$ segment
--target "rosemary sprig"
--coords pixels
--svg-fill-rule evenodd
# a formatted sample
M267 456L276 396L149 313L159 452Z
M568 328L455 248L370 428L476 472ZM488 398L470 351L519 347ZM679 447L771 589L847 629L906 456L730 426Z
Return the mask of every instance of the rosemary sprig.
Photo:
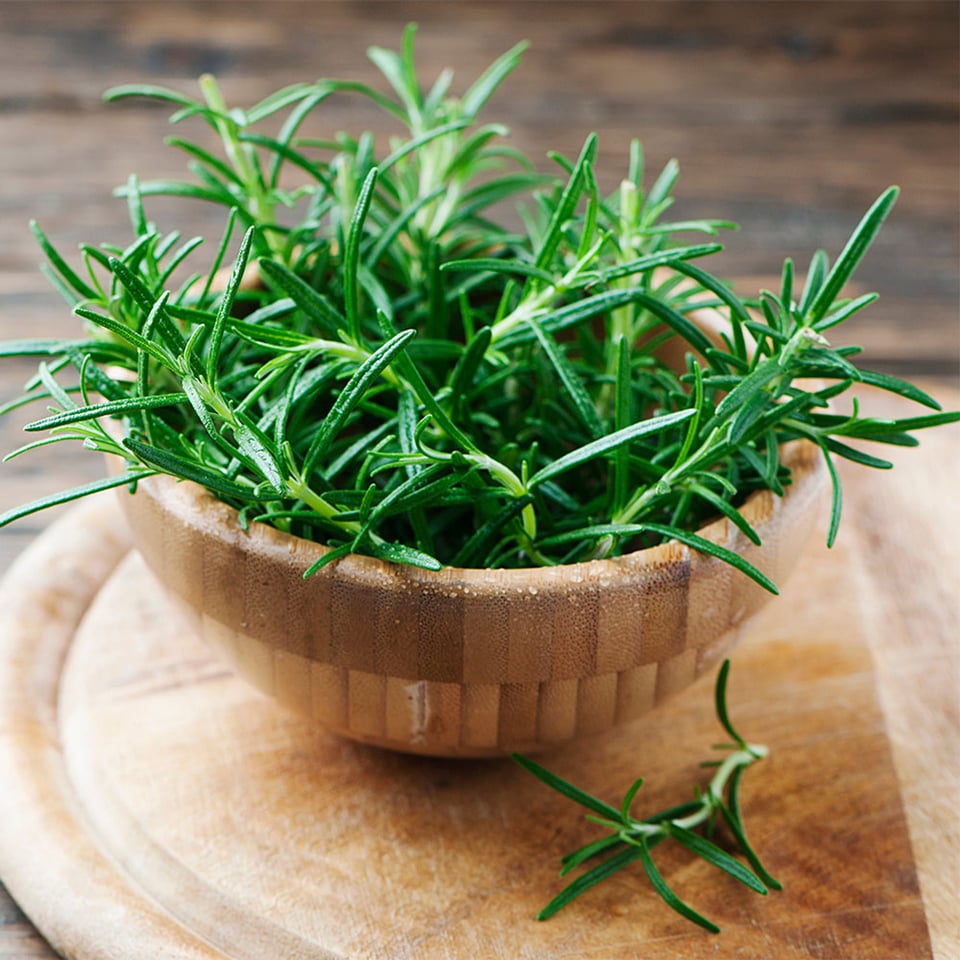
M550 901L537 916L542 921L550 918L580 895L638 859L655 891L675 912L712 933L721 929L680 899L660 873L652 857L652 850L664 841L672 839L708 863L764 896L770 889L781 890L779 882L770 875L747 840L740 802L740 785L745 770L768 754L766 746L747 743L730 723L726 702L729 661L723 662L715 686L715 706L718 719L732 742L715 746L726 754L722 761L703 764L717 769L705 790L697 788L694 799L640 819L631 816L632 805L644 781L641 777L632 784L619 807L611 806L518 753L512 758L546 785L589 810L585 818L611 832L562 857L561 877L595 860L600 860L583 872ZM747 860L748 867L710 839L719 817L726 823L735 846Z
M117 192L126 202L134 237L128 246L84 244L74 266L34 224L50 278L88 329L86 339L23 339L0 345L0 356L34 356L43 367L8 408L39 403L44 411L26 429L122 457L131 478L162 472L202 483L241 513L333 547L332 559L352 550L432 568L547 565L610 557L670 539L718 556L773 592L777 587L736 553L697 537L696 529L721 514L756 541L739 509L750 492L766 487L781 495L791 480L779 451L790 440L808 439L822 448L835 484L830 539L835 539L842 504L837 457L882 470L890 464L858 447L859 442L913 444L913 432L959 419L908 383L857 366L858 348L832 342L840 325L870 304L873 295L844 299L842 291L892 208L897 188L883 192L832 265L824 252L815 254L802 289L788 260L778 290L744 300L704 266L729 222L667 219L680 169L673 160L647 185L642 147L632 144L623 182L609 197L597 184L598 138L590 134L575 160L552 154L547 174L508 144L506 128L478 117L502 81L518 66L523 44L505 53L458 98L448 72L424 86L417 75L412 26L398 51L368 51L388 89L333 78L291 85L246 109L229 106L213 77L201 77L199 97L147 84L114 88L106 98L149 97L173 105L173 124L206 123L219 142L218 150L177 135L167 142L186 156L192 179L141 182L134 176ZM210 267L190 273L201 239L162 232L146 215L144 200L167 195L221 205L226 215ZM404 128L385 145L356 130L322 141L306 134L328 98L364 96ZM889 421L832 412L829 402L861 384L892 391L937 412ZM692 314L711 304L729 324L722 340L706 336ZM681 344L682 369L667 367L658 349L670 340ZM0 526L45 505L43 500L0 514ZM102 417L117 418L121 442L99 424ZM513 206L517 216L499 221L502 207Z

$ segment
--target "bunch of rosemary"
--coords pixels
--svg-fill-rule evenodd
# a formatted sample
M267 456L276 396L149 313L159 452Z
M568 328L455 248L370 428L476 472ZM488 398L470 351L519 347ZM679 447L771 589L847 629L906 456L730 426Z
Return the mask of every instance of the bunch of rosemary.
M694 533L707 519L722 513L757 540L736 507L755 488L782 491L790 479L779 458L782 443L805 438L823 449L834 480L832 541L841 512L836 457L883 469L890 464L848 445L850 439L912 445L911 431L957 419L936 411L893 422L831 412L828 403L858 383L877 385L938 411L936 401L908 383L854 366L857 347L831 345L833 329L873 301L873 294L845 300L841 292L894 203L895 188L881 195L832 264L818 251L800 285L788 260L779 289L746 302L702 265L721 245L677 239L694 233L713 235L731 223L667 220L678 171L673 161L647 187L641 146L633 143L626 175L613 197L601 194L594 174L598 138L589 136L576 160L551 154L555 172L545 174L504 142L505 128L477 120L483 105L520 59L521 45L502 56L460 97L451 96L449 72L424 89L416 76L411 27L399 53L373 48L368 55L387 80L388 94L356 82L326 80L289 86L247 110L227 107L213 78L200 79L201 100L149 85L113 89L107 100L143 95L174 104L173 122L195 119L213 129L220 151L174 136L167 142L188 156L193 181L130 182L118 192L128 200L134 236L128 247L84 244L74 269L34 224L50 278L88 328L85 338L7 342L2 355L39 357L39 371L8 407L43 403L50 411L26 429L48 434L20 450L71 439L126 461L120 475L7 511L0 525L47 506L162 472L198 482L238 509L242 523L261 521L332 546L323 563L353 551L430 568L548 565L607 557L671 538L722 557L773 591L775 585L742 559ZM209 269L188 272L200 239L160 232L144 213L143 199L155 195L186 197L223 206L226 223ZM367 97L399 123L400 132L381 150L368 133L315 140L303 132L329 96ZM720 311L730 326L721 340L711 340L689 317L707 304ZM673 371L658 358L658 346L678 337L686 352L685 368ZM104 417L120 418L119 431L105 429Z

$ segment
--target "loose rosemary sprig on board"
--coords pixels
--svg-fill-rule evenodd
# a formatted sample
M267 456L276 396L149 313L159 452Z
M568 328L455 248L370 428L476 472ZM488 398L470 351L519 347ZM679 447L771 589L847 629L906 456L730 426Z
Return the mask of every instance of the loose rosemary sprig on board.
M914 445L913 431L958 419L910 383L854 365L859 348L835 344L833 329L872 302L873 294L845 300L842 291L891 210L897 189L883 192L833 263L817 252L801 286L787 260L779 289L746 301L702 265L722 247L713 238L732 223L668 219L679 169L673 160L649 183L639 142L632 144L623 181L610 196L600 192L596 172L599 139L591 133L575 160L552 154L549 173L508 145L503 125L479 122L480 111L518 63L523 44L505 53L458 98L447 72L425 87L417 76L411 27L398 53L374 47L368 54L387 82L387 93L358 82L326 79L287 86L247 110L229 106L213 77L201 77L199 98L149 84L114 88L106 98L149 97L174 105L173 123L203 122L208 139L169 138L168 143L187 155L193 180L130 181L117 192L127 201L134 237L128 246L83 244L76 269L34 224L49 277L87 327L87 336L67 340L27 339L0 345L0 356L31 356L41 361L23 396L5 408L38 403L48 410L25 429L49 434L10 455L66 439L125 460L122 475L6 511L0 526L49 505L161 473L198 482L239 511L241 522L262 521L333 547L323 564L353 551L426 567L523 567L608 558L671 539L729 562L772 592L777 587L737 552L697 536L696 529L725 514L749 540L759 540L739 509L750 492L766 487L781 495L791 479L780 458L783 444L805 438L822 448L835 484L829 542L836 536L842 502L836 457L883 469L891 464L850 445L849 440ZM144 200L168 195L222 206L224 229L209 262L195 270L199 239L163 232L146 216ZM365 96L401 128L383 148L369 132L313 137L308 127L331 96ZM861 383L892 391L935 411L891 421L831 411L830 402ZM715 309L727 328L711 338L693 320L705 306ZM667 365L661 351L677 343L680 364Z
M606 835L562 857L561 877L594 860L599 860L555 896L537 916L542 921L550 918L580 895L638 859L657 894L678 914L710 932L719 932L720 928L680 899L657 868L651 853L660 843L672 839L708 863L760 894L781 889L780 883L770 875L747 840L740 801L740 788L744 771L769 753L765 746L746 742L730 723L726 702L729 661L723 663L715 685L715 706L718 719L732 741L714 747L727 753L724 759L703 764L718 768L705 790L696 787L694 799L638 820L631 815L632 805L645 780L638 778L627 792L619 808L609 805L518 753L513 759L545 784L588 810L586 819L611 831ZM718 818L726 824L735 845L748 862L749 868L710 839Z

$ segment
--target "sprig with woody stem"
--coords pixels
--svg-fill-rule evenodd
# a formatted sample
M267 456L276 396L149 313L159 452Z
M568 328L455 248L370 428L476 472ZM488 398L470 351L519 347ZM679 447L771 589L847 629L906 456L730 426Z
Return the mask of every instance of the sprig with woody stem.
M680 899L658 869L650 853L662 842L672 839L706 862L758 893L766 895L769 889L782 889L778 881L770 875L747 840L740 802L740 785L745 771L768 754L766 746L746 742L730 722L726 701L729 661L723 662L715 686L715 706L718 719L732 742L715 746L727 754L723 760L703 764L717 768L706 789L697 788L694 799L637 820L630 812L644 781L641 777L628 789L620 806L615 808L522 755L514 755L514 760L552 789L589 810L585 819L610 831L608 835L583 846L562 858L561 877L595 860L600 860L580 875L551 900L537 917L546 921L578 897L638 859L657 894L678 914L710 932L719 932L719 927ZM718 817L725 822L736 846L750 865L746 866L710 839Z

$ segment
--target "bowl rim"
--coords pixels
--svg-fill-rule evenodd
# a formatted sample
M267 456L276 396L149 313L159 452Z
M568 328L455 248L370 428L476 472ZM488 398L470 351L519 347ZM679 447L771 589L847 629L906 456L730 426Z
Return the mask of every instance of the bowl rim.
M588 582L656 571L685 562L698 551L673 539L614 557L548 566L494 568L445 566L440 570L431 570L357 553L347 554L313 576L322 577L335 571L338 579L367 580L382 586L387 582L423 587L459 585L483 594L497 589ZM195 482L160 473L138 480L136 496L145 494L159 509L202 536L211 536L214 529L225 531L220 538L245 551L286 558L284 562L305 569L334 549L318 542L287 533L261 521L251 521L241 527L238 511ZM752 491L739 511L761 537L760 551L767 542L763 532L779 514L795 505L803 490L818 489L824 484L826 471L822 453L812 441L800 439L781 446L781 460L791 471L791 479L782 496L767 488ZM731 532L743 537L726 517L720 516L696 530L698 536L727 547ZM124 488L118 489L122 500L133 509ZM706 562L724 563L715 558L700 554Z

